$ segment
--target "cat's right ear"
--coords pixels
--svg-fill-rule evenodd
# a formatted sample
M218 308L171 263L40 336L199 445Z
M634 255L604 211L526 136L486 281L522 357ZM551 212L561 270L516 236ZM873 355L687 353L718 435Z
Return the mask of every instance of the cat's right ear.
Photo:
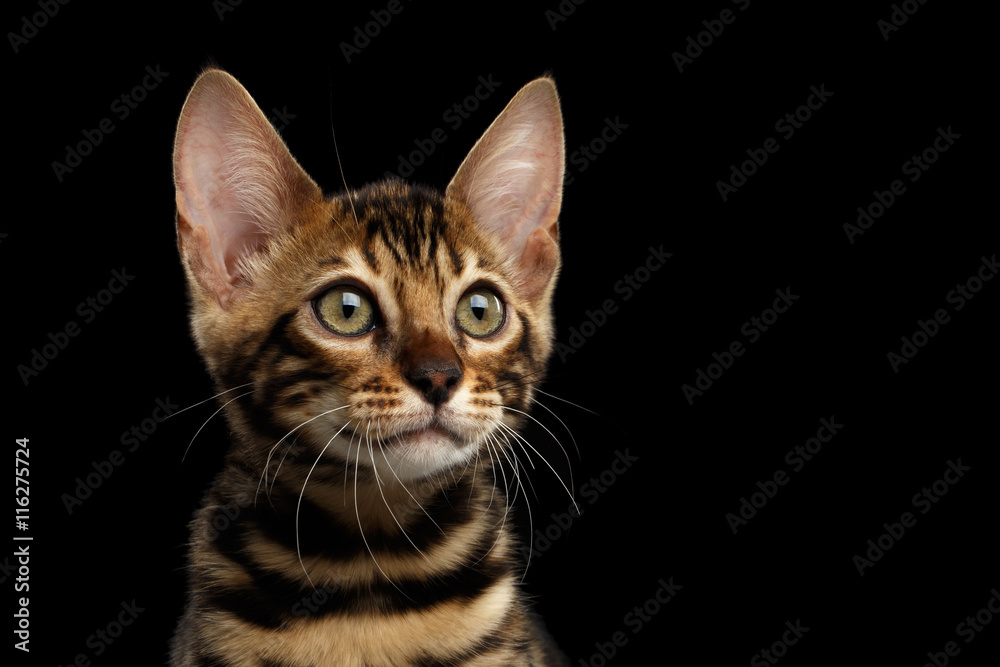
M561 205L565 157L563 130L559 100L554 83L550 78L542 77L523 86L475 145L448 186L446 194L462 200L469 206L479 226L497 240L510 264L517 289L529 300L535 300L550 292L560 263L558 244L558 219Z
M200 286L224 308L239 291L251 282L254 256L265 250L269 242L289 226L294 209L302 203L322 199L319 188L297 163L277 133L247 91L234 77L220 70L209 69L198 78L188 96L180 116L175 141L173 160L179 245L183 259Z

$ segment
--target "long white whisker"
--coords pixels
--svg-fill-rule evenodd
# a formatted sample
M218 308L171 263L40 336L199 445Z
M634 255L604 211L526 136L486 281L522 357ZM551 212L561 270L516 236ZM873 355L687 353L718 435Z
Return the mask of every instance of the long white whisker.
M517 440L522 442L534 451L552 472L567 494L576 509L579 513L579 508L573 494L562 478L554 468L542 454L532 445L525 439L519 435L507 425L501 422L497 422L502 428L507 430Z
M358 454L356 458L355 467L354 494L354 502L355 512L361 536L366 548L377 568L380 572L390 584L405 597L412 600L383 570L366 539L358 508L357 491L360 457L362 443L359 436ZM366 438L371 425L370 420L366 429Z
M347 426L350 422L349 420L330 439L323 448L308 472L302 486L296 508L295 517L295 526L296 548L298 559L304 573L311 586L315 591L315 587L303 562L300 546L299 518L301 506L307 484L316 466L322 458L330 445L340 434Z
M189 443L182 457L182 464L186 458L186 456L196 438L208 423L213 418L226 407L233 402L252 393L252 391L237 396L234 398L228 401L215 411L199 428Z
M428 518L435 527L444 535L445 532L434 519L433 517L415 497L411 493L404 482L399 477L392 466L387 457L380 439L377 434L378 444L384 460L387 466L400 486Z
M563 420L550 408L541 402L536 398L532 397L532 402L548 411L553 417L559 421L570 437L578 459L578 461L581 457L580 450L575 438L570 430Z
M495 471L496 466L500 465L499 461L494 459L491 443L493 436L488 433L485 442L487 452L490 457L490 476L492 477L493 481L489 503L485 509L482 516L485 516L492 506L495 497L497 481Z
M516 456L510 443L501 430L500 433L507 442L508 447L497 447L498 457L502 454L512 469L513 479L514 493L512 497L510 493L510 486L507 482L505 472L504 475L504 481L506 504L505 513L503 519L506 522L507 517L515 502L519 491L523 491L523 486L520 484L518 467L511 459L507 452L510 450L511 455ZM501 464L501 471L503 474L503 467Z
M517 473L517 479L518 485L523 493L525 498L525 503L527 507L527 511L529 526L529 554L525 561L525 569L522 575L521 581L524 582L533 552L533 538L534 534L533 519L533 515L531 509L531 505L526 492L521 481L521 476ZM517 462L516 452L514 454L515 462ZM530 485L530 476L529 483Z
M522 483L520 471L523 467L520 462L512 446L510 452L514 459L512 463L508 457L508 461L512 466L515 477L515 493L508 506L508 512L516 499L518 492L522 493L524 497L524 501L527 507L527 511L529 524L529 553L525 565L525 569L521 581L523 582L525 576L533 553L533 539L534 533L533 522L533 518L530 501L527 492ZM503 526L499 532L498 538L486 553L488 554L499 539L499 534L502 534ZM517 434L512 431L511 432L518 438ZM495 422L503 426L500 422ZM530 485L530 476L529 483Z
M530 419L543 428L553 439L563 453L566 460L570 478L570 487L574 488L572 472L572 465L568 453L559 440L546 426L536 418L528 413L505 405L500 405L502 409L518 413ZM559 475L542 455L521 436L516 436L535 451L549 467L559 479ZM569 494L572 500L572 493ZM510 427L504 426L510 430ZM567 485L563 484L564 488Z
M249 382L223 391L203 400L170 414L163 418L163 420L169 419L198 406L215 399L223 395L250 385L253 383Z
M507 499L505 510L500 522L499 530L495 539L488 550L478 559L473 564L473 565L478 563L488 556L499 542L505 529L506 521L514 500L516 499L518 483L515 487L515 494L513 498L510 496L509 489L506 482L506 476L501 462L498 464L504 477L505 495ZM511 463L515 476L517 473L517 468ZM508 458L504 452L504 457L510 462L509 456ZM500 453L498 450L497 455L499 461ZM529 507L529 524L530 522L530 505ZM533 539L533 536L529 536L529 541ZM488 449L490 445L488 441L487 445ZM530 545L529 547L529 557L530 555ZM504 448L498 448L500 451Z
M374 463L375 459L371 442L369 439L369 454L372 459L374 472L378 489L386 507L397 526L416 551L421 554L428 563L432 562L416 545L396 517L385 496L382 488L381 481ZM379 432L380 428L380 419L376 425L376 442L385 461L388 464L380 438Z
M471 501L475 488L475 484L477 476L479 461L480 458L479 447L475 447L475 460L474 465L473 478L470 487L470 491L469 496L467 502L467 507L471 505Z
M506 505L505 512L503 516L504 523L510 510L510 505L511 499L509 494L510 490L510 487L508 483L501 456L502 447L500 447L498 442L494 442L494 450L497 456L498 466L500 469L503 480L503 486L505 490L504 496L505 494Z
M565 403L589 413L597 416L601 416L600 414L587 408L568 400L547 392L537 388L536 387L535 391Z
M270 450L263 467L262 476L257 487L254 498L254 507L256 507L257 499L262 483L266 483L267 477L267 473L273 453L283 440L303 426L323 416L349 407L348 404L340 407L325 411L299 424L279 439Z
M503 436L508 445L510 450L516 461L520 465L522 470L524 468L516 454L514 447L510 440L504 432L504 428L514 436L514 442L522 449L533 470L535 467L530 455L522 442L526 442L524 438L505 425L498 421L497 424L501 427L498 432ZM533 495L537 498L537 494L533 486L530 474L527 478ZM521 483L521 488L527 496L527 492ZM518 481L520 484L520 477Z

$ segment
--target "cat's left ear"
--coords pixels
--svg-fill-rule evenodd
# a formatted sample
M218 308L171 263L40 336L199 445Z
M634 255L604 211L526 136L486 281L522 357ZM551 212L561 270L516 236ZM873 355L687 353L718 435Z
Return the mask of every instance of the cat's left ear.
M477 222L497 240L513 265L519 289L528 300L536 300L549 289L560 263L558 244L558 218L561 206L565 155L562 119L558 97L554 83L550 78L544 77L530 82L519 91L475 145L461 165L446 191L447 196L460 198L470 207Z

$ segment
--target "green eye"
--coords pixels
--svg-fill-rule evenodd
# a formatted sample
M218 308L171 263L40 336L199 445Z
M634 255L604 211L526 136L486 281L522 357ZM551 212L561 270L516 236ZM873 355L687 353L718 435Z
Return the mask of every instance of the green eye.
M467 334L474 337L485 337L497 331L504 322L504 311L503 304L495 293L487 289L480 288L468 292L459 300L456 311L456 321L459 328Z
M376 313L372 302L360 289L350 286L338 286L327 291L315 300L315 311L320 320L327 328L336 333L347 336L360 336L372 330L376 325Z

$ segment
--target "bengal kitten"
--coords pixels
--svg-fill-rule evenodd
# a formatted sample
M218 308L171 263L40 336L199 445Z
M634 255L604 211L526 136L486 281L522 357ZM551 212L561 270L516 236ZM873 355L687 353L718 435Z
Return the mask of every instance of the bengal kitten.
M558 226L564 170L564 144L559 100L552 79L539 78L521 89L467 155L444 193L392 179L328 198L303 170L245 89L229 74L213 69L202 74L189 94L179 120L174 151L178 240L189 288L193 337L217 387L232 436L225 464L191 523L188 606L171 645L171 665L338 666L415 665L568 665L537 621L519 584L525 565L507 523L513 472L496 473L524 443L519 434L553 347L551 300L559 267Z

